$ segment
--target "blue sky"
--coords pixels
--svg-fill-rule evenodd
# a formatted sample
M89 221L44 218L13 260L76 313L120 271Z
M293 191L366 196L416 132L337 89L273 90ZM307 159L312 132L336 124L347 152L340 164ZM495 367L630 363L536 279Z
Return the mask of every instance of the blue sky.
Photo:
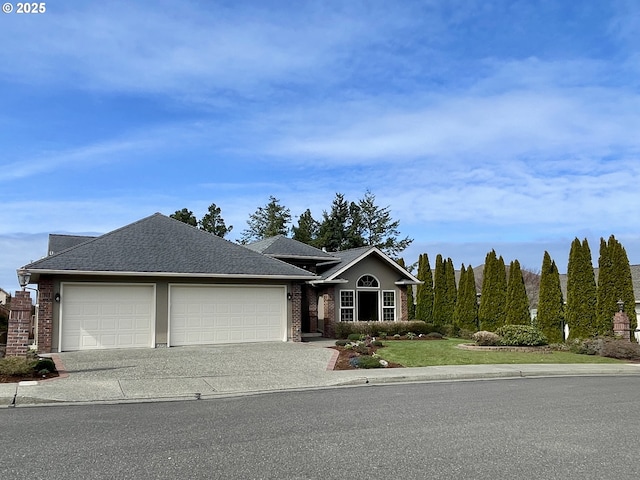
M216 202L237 240L250 214L274 195L297 216L309 207L318 219L338 192L355 201L370 188L380 206L389 206L403 234L416 239L403 256L410 264L421 253L451 257L456 265L480 265L491 247L508 262L516 258L527 268L539 269L546 249L564 272L572 239L588 238L596 264L599 239L614 234L626 247L631 263L640 263L640 5L634 1L473 1L192 1L80 2L61 0L47 2L45 14L0 15L0 206L0 287L12 291L18 288L15 269L46 254L47 233L102 234L157 212L169 214L186 206L199 218Z

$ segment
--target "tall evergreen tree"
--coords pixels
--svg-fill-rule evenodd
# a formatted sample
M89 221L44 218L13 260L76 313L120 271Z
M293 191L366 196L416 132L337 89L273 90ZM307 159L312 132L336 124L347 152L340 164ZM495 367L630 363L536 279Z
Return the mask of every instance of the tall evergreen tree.
M597 333L601 335L612 334L612 320L618 308L617 302L621 299L624 303L624 310L630 320L632 330L636 326L635 301L631 273L627 255L625 249L612 234L607 242L601 237L600 244L600 250L597 295Z
M323 212L323 219L319 227L318 242L318 247L324 247L330 251L338 251L364 245L361 241L359 245L349 236L353 229L351 218L354 208L344 197L345 196L337 192L329 212Z
M433 314L433 323L437 325L442 325L446 324L446 315L448 306L446 274L444 261L441 254L437 254L436 258L434 272L434 282L433 289L434 293Z
M251 241L258 240L278 235L286 235L289 229L289 225L291 218L290 210L279 203L281 201L271 195L269 201L264 207L260 207L252 214L247 222L248 228L242 232L241 243L245 244Z
M529 306L529 301L526 290L523 276L519 261L516 259L510 264L507 288L507 299L506 324L517 325L531 325L531 318Z
M550 343L559 343L563 341L564 334L562 329L564 314L563 299L558 268L547 251L545 251L543 258L541 273L537 317L537 326L547 338Z
M413 290L413 285L407 285L407 316L408 320L413 320L415 317L415 308ZM401 257L396 260L399 265L403 268L408 270L405 263L404 258Z
M448 257L444 265L445 269L445 283L446 287L445 308L443 312L443 321L445 325L454 325L454 315L457 298L457 289L455 277L455 271L452 259Z
M399 225L399 220L392 220L389 206L381 208L375 204L375 195L367 190L363 198L358 202L357 219L353 218L353 224L358 226L358 232L363 238L365 245L374 246L379 248L387 254L393 257L405 249L414 241L408 237L401 239L397 239L400 234L398 229Z
M309 245L316 246L319 228L319 224L313 217L310 210L308 209L302 214L301 214L298 220L298 225L292 227L293 239Z
M582 243L577 238L572 242L567 271L567 288L566 321L569 327L569 339L588 338L597 335L598 331L596 321L596 286L592 261L591 252L586 237Z
M197 220L192 211L188 210L186 207L181 210L177 211L170 215L170 217L192 226L197 226Z
M433 276L429 262L428 255L425 253L420 255L418 265L417 278L424 283L417 286L415 319L422 320L428 323L433 323L433 305L434 301L433 280Z
M478 314L481 330L494 331L505 324L506 316L506 298L507 290L506 271L504 261L502 257L497 257L495 250L493 250L487 254L485 261L482 290Z
M454 323L459 329L471 332L477 331L477 302L474 271L470 264L467 270L462 263L456 304L454 314Z
M221 209L213 202L208 208L207 212L198 223L199 228L222 238L234 228L231 225L227 227L225 222L221 215Z

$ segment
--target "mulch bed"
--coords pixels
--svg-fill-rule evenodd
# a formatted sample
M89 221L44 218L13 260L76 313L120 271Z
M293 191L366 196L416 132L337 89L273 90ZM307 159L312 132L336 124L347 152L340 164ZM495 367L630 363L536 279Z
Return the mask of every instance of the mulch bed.
M0 383L16 383L22 381L27 381L31 380L36 381L43 380L51 378L55 378L60 375L56 372L50 373L43 375L34 372L33 374L29 375L16 376L12 376L0 375Z
M339 352L339 356L334 367L334 370L352 370L357 369L350 364L350 359L354 357L358 357L362 355L356 352L351 349L347 349L344 347L340 347L336 346L334 347L329 347ZM404 366L396 363L389 362L389 364L386 368L404 368ZM385 348L383 347L373 347L369 347L370 355L380 348Z

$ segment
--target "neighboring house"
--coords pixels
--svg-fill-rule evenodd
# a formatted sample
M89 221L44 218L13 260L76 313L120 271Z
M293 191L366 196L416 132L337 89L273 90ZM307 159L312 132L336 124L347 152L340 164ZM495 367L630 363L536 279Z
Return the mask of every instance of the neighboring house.
M302 332L333 336L335 321L406 319L406 286L420 282L378 249L371 247L330 254L285 237L276 237L244 247L160 214L156 214L98 237L77 237L66 235L50 235L49 256L22 267L31 274L30 283L38 283L39 297L37 339L39 352L112 348L127 348L269 341L301 341Z
M9 307L11 299L11 295L7 292L4 289L0 288L0 317L8 318L10 309Z

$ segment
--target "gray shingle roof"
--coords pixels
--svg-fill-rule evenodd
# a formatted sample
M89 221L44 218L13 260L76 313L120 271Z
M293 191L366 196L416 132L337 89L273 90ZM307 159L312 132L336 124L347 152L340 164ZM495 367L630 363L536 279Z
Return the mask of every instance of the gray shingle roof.
M269 237L247 245L245 247L260 253L278 258L294 258L324 261L339 260L336 256L314 247L293 239L287 237L283 235L276 235L278 236Z
M399 274L403 276L405 280L409 280L409 283L414 283L419 281L412 275L378 249L374 247L368 246L335 252L335 254L340 256L340 263L328 263L318 265L318 274L325 280L336 280L344 269L348 269L357 262L356 261L362 257L372 255L389 264L389 266L397 270ZM326 270L322 271L323 265Z
M48 251L48 255L56 254L90 240L91 240L97 237L93 236L67 235L59 234L49 234Z
M314 275L302 269L256 252L161 214L156 214L27 265L23 268L36 272L128 272L145 273L196 274L216 276L230 276L303 278L312 279Z

